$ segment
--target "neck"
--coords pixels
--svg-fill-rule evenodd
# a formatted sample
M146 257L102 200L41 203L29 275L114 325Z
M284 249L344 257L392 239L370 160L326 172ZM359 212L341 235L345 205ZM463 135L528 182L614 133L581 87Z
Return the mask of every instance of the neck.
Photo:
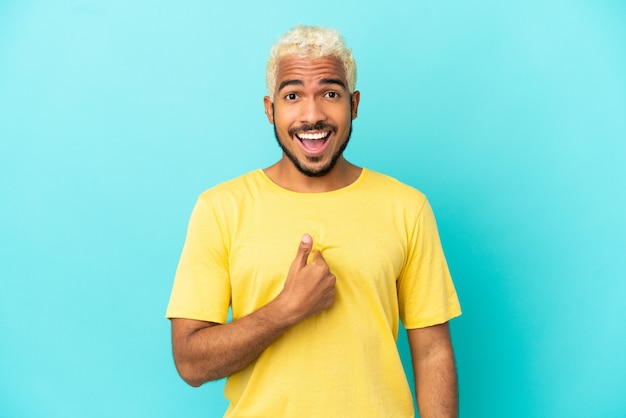
M300 172L285 155L280 161L264 170L265 174L276 184L288 190L303 193L318 193L331 191L340 189L349 185L356 181L361 173L362 169L350 163L341 156L333 168L327 175L319 177L310 177Z

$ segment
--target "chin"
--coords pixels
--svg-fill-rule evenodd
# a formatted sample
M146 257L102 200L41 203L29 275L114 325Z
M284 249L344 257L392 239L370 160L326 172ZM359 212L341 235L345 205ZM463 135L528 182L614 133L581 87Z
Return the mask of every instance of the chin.
M307 166L307 161L301 162L292 151L287 148L282 142L274 124L274 132L277 142L284 154L288 158L298 171L308 177L315 178L323 177L330 173L334 169L337 162L342 155L348 144L352 133L352 124L350 127L349 134L345 141L341 146L330 158L326 163L322 165L321 162L326 156L304 157L310 162L315 163L314 167Z

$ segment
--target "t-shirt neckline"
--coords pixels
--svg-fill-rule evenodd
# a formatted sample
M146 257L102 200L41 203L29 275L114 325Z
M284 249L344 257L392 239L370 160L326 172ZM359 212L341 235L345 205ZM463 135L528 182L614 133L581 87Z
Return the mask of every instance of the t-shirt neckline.
M266 183L270 185L274 189L286 194L290 194L300 196L327 196L347 192L359 186L364 180L369 170L363 167L362 166L361 172L355 181L341 188L330 191L322 192L299 192L290 190L283 187L279 185L270 179L264 171L264 170L260 168L255 170L263 179Z

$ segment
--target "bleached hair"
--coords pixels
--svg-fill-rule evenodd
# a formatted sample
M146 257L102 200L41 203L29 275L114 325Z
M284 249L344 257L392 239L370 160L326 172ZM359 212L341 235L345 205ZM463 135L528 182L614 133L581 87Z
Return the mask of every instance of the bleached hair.
M347 47L343 38L337 30L331 28L312 26L298 25L279 38L272 47L266 69L266 85L269 96L273 99L279 61L284 57L294 55L304 58L310 58L314 59L326 57L335 57L342 62L346 75L349 93L354 93L356 86L356 66L351 49Z

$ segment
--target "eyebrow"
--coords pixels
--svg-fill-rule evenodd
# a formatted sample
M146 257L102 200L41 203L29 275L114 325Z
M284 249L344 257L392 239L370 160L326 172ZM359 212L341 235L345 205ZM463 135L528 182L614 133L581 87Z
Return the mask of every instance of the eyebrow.
M282 81L279 85L278 92L280 92L283 88L296 85L298 86L302 86L305 84L301 80L295 79L287 80ZM319 81L319 85L324 85L333 84L341 86L344 89L346 89L346 84L340 79L324 78Z
M319 84L335 84L340 86L344 89L346 89L346 84L342 81L344 80L339 79L323 78L325 79L321 79Z
M279 92L283 89L288 86L302 86L305 84L300 80L285 80L278 85L278 90Z

